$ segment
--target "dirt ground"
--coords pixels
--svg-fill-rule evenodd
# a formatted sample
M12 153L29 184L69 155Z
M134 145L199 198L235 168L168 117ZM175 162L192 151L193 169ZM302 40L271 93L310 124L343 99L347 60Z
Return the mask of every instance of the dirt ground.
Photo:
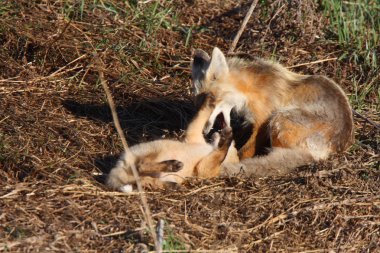
M115 100L122 125L130 144L165 137L179 138L194 113L190 92L190 56L195 47L210 52L215 45L227 52L251 1L206 1L185 0L169 2L141 1L35 1L19 0L0 2L0 252L131 252L143 243L153 250L153 241L147 232L138 194L127 194L109 191L103 184L104 176L111 168L122 150L94 64L94 52L101 56L106 65L105 74ZM174 252L365 252L380 252L380 206L379 131L370 121L379 123L377 92L369 92L360 105L360 116L355 116L355 143L352 148L325 161L300 168L290 175L256 180L245 178L218 178L211 180L191 179L178 189L146 192L154 222L165 220L165 249ZM238 44L237 52L276 60L300 73L325 75L337 82L351 98L357 91L354 80L360 85L373 82L374 90L378 89L378 72L339 58L344 50L325 29L328 23L318 5L312 1L280 1L259 2Z

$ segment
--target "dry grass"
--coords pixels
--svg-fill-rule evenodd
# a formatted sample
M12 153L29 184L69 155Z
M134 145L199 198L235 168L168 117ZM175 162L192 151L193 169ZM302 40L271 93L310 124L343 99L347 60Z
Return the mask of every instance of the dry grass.
M103 175L111 168L122 148L112 123L112 118L93 63L94 48L104 54L105 74L115 99L122 126L127 133L129 143L164 137L178 137L194 112L189 96L189 63L192 48L199 47L208 50L217 45L227 51L251 2L245 1L200 1L150 2L135 5L116 1L34 1L4 1L0 11L0 208L0 251L19 252L53 251L68 252L130 252L142 243L153 249L153 242L147 231L138 196L108 191L102 183ZM380 207L379 130L360 117L356 119L356 144L347 152L322 163L307 166L289 176L260 179L222 178L210 180L190 180L179 189L147 193L148 202L153 214L154 221L165 220L165 249L220 250L224 252L269 251L292 252L324 252L330 250L345 252L375 252L380 246ZM238 44L237 51L267 58L274 58L298 72L325 74L339 83L349 95L370 84L372 88L360 101L360 112L373 122L379 123L377 94L378 80L376 72L360 73L360 67L349 61L321 60L339 57L343 49L328 38L322 29L327 22L312 1L288 4L284 0L258 4Z

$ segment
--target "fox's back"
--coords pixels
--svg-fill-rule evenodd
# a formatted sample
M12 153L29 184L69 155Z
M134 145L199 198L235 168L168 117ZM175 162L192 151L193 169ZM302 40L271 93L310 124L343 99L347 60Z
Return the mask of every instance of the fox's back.
M295 73L277 63L258 59L245 60L238 58L226 58L219 48L214 48L211 58L205 51L197 50L194 55L192 65L192 78L196 95L203 93L212 93L215 97L216 105L207 125L212 125L217 121L220 113L229 122L236 122L234 129L239 130L239 157L242 163L237 166L228 166L228 173L240 173L241 169L247 169L248 174L265 175L275 174L281 171L285 173L294 168L315 161L326 159L331 153L343 151L349 147L353 139L353 125L352 112L347 97L339 86L327 77L303 75ZM229 117L232 111L235 119ZM265 154L267 156L255 156Z
M351 145L353 137L353 125L352 112L347 98L342 89L333 81L324 76L314 75L303 75L297 74L288 70L279 64L257 59L251 62L242 61L237 59L231 59L229 62L230 72L229 83L233 85L237 90L247 98L247 103L254 115L257 125L264 124L273 114L283 111L291 111L298 108L309 114L309 119L315 118L316 123L326 122L324 125L328 132L325 136L329 136L332 147L335 151L342 151ZM249 80L247 83L243 80Z

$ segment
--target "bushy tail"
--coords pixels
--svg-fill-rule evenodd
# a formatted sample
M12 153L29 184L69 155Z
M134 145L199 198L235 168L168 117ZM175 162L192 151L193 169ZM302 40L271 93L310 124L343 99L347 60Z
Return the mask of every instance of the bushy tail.
M248 176L261 177L287 174L291 172L296 168L300 166L305 165L314 161L314 160L310 153L306 150L300 149L278 148L274 148L268 155L251 158L246 159L237 164L226 163L222 165L222 170L221 174L224 176L230 176L237 175Z

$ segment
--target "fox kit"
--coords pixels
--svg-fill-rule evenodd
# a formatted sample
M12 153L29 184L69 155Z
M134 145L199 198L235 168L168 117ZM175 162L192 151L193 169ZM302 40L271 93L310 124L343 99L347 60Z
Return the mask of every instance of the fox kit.
M223 165L222 174L227 175L237 174L241 172L249 176L265 176L289 173L293 168L326 158L332 153L345 151L351 144L353 139L353 125L352 112L348 101L342 89L333 81L323 76L311 75L300 75L289 71L280 65L259 59L248 61L237 58L226 58L218 48L214 48L211 59L203 50L196 50L193 57L192 67L193 90L196 96L204 92L211 93L216 99L216 104L204 130L205 134L209 132L221 117L229 128L234 122L230 116L237 115L244 118L244 122L240 126L238 131L234 131L234 138L244 130L248 133L248 139L239 146L236 140L239 151L240 164L227 163ZM262 150L265 142L271 148L268 154L264 156L257 156Z
M135 183L135 179L132 174L131 165L134 164L139 173L143 187L162 188L168 183L175 183L180 184L188 177L196 176L202 178L206 178L215 177L220 175L220 167L223 161L231 163L238 163L238 157L237 152L232 141L232 129L227 127L222 130L220 135L216 133L211 144L206 142L203 136L202 130L213 112L215 102L212 96L206 96L205 101L198 113L195 120L190 123L186 133L185 141L183 142L172 140L158 140L140 144L133 146L125 153L121 157L114 168L111 170L106 183L111 188L123 191L131 191L131 185Z

